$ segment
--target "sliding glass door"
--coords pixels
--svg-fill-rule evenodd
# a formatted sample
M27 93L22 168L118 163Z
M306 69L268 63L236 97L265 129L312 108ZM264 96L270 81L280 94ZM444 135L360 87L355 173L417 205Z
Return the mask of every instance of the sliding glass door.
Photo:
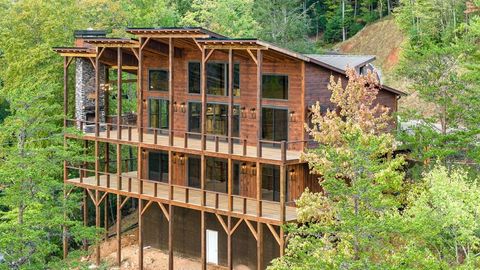
M151 180L159 181L161 182L168 183L168 153L164 151L156 152L152 151L148 153L148 179Z
M288 109L272 108L265 108L265 106L262 110L262 139L266 140L277 141L288 140Z
M148 116L149 114L149 127L153 128L164 129L168 129L169 127L169 102L168 100L160 99L156 99L151 98L149 101Z

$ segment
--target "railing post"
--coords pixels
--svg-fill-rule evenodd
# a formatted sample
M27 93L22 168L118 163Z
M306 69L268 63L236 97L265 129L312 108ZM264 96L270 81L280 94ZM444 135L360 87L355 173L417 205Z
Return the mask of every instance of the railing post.
M286 157L287 143L284 139L281 143L281 161L284 162L286 161Z
M188 133L185 132L184 135L184 148L187 148L188 146Z
M157 142L158 133L157 129L155 129L153 131L154 139L154 143L156 146Z
M131 141L132 139L132 127L130 126L128 126L128 141Z
M243 156L246 156L247 154L247 141L245 138L243 141Z
M106 134L107 138L110 138L110 124L108 123L106 123Z
M219 137L217 136L215 136L215 152L218 152L219 150Z

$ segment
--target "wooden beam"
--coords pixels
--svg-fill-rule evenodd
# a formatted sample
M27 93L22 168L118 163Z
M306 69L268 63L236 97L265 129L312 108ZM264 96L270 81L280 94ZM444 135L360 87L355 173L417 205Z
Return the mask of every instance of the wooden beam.
M125 199L121 202L120 209L124 209L123 208L128 201L131 197L125 197Z
M99 138L100 130L100 108L99 104L100 96L100 70L99 61L100 57L104 50L104 48L102 48L99 52L99 48L97 46L96 50L97 52L97 56L95 59L95 112L95 136ZM95 156L98 161L98 154L96 150L95 152ZM95 143L95 149L97 150L97 140ZM96 172L98 168L95 168Z
M174 62L173 58L174 56L174 46L173 39L169 38L168 64L169 68L168 74L169 76L168 80L169 96L169 121L168 125L169 129L169 146L173 146L174 141L173 132L173 122L174 110L173 106L174 99L174 95L173 90L174 92L173 79L174 81L173 74L174 70L173 66Z
M104 240L105 242L108 241L108 205L109 203L108 198L108 194L104 202L104 225L105 233ZM107 194L109 193L104 193Z
M104 192L104 193L100 199L97 203L99 205L100 207L100 205L104 199L105 199L108 194L108 192Z
M95 213L96 229L99 230L100 228L100 211L99 204L95 204ZM100 254L100 243L97 243L95 247L95 264L98 266L100 266L101 261ZM95 197L97 203L100 199L99 198L99 190L96 190L95 193Z
M140 49L136 48L131 48L131 50L137 59L138 60L139 59L139 55L138 50Z
M195 38L192 38L195 44L196 44L200 51L203 51L203 48L198 42Z
M215 213L215 215L220 223L225 232L225 233L229 234L229 231L227 225L226 225L224 220L223 219L219 214Z
M117 117L116 121L117 127L117 138L119 141L122 137L121 126L122 104L122 67L123 62L122 59L122 52L121 48L118 48L117 51Z
M86 227L88 227L88 198L87 200L88 189L84 189L83 200L83 225ZM83 244L83 247L84 251L88 251L88 241L85 239L82 240Z
M229 270L231 270L233 269L232 250L232 233L231 235L232 227L232 218L229 214L228 218L227 229L228 230L227 235L227 265Z
M144 42L142 43L143 39L141 37L140 40L140 44L141 46L139 50L138 70L137 75L137 113L138 117L137 118L137 124L138 138L139 142L143 142L143 128L142 130L143 122L143 69L142 65L143 61L143 48L147 43L149 39L149 38Z
M202 209L201 214L201 268L202 270L206 270L207 269L206 260L206 236L205 217L205 213Z
M138 70L138 66L133 66L125 65L121 67L121 69L126 70ZM114 70L118 70L119 68L119 66L117 65L109 67Z
M228 111L228 152L229 154L233 154L233 138L232 140L233 132L233 108L234 104L233 95L234 75L233 77L234 70L233 53L232 49L229 50L228 59L228 66L229 64L228 75L229 80L228 87L229 100Z
M64 57L64 128L68 127L67 126L68 112L68 71L69 61L68 57Z
M206 58L202 60L206 62L208 61L208 60L215 50L216 49L211 49L208 53L206 57L204 57Z
M86 189L86 190L92 201L95 206L96 204L96 200L92 193L89 189Z
M263 262L264 253L263 250L263 240L264 242L263 233L263 225L261 222L257 222L257 233L258 237L257 242L257 269L264 269Z
M145 212L151 205L154 201L150 201L152 200L148 201L148 202L144 207L141 212L141 214L142 216Z
M241 217L230 232L230 234L234 235L233 234L235 231L239 226L243 220Z
M281 164L280 169L280 220L283 224L285 223L286 213L286 206L285 208L286 200L286 166ZM282 226L280 226L280 237L279 235L280 243L280 256L283 256L284 252L284 230Z
M249 220L245 219L244 220L247 225L247 226L250 230L255 239L258 241L258 235L255 229Z
M165 205L164 207L163 203L159 202L157 202L166 219L168 220L166 221L170 221L170 214L169 214L170 212L166 210Z
M206 137L205 139L206 131L206 68L206 64L205 49L202 49L202 58L200 72L201 76L200 80L201 86L201 92L202 97L201 99L202 105L201 112L202 110L201 121L201 150L205 151L206 145Z
M263 55L261 50L257 50L257 102L256 106L257 120L257 157L261 156L261 150L262 145L260 141L262 138L262 84L262 59Z
M251 49L247 49L247 51L250 56L255 63L257 66L258 64L258 63L257 59L252 52Z
M122 165L121 148L121 144L117 143L116 146L116 158L117 176L117 188L119 191L122 190ZM117 105L118 107L118 104Z
M203 46L206 49L214 49L223 50L227 49L242 50L266 50L266 48L262 46L258 46L252 45L251 46L247 45L237 45L223 44L225 45L217 44L207 45L209 44Z
M266 224L272 234L279 245L281 245L281 241L279 236L271 224L267 223Z
M140 197L138 200L138 248L139 248L138 253L138 268L139 270L143 270L143 231L142 233L143 225L143 219L142 215L143 209L143 201Z
M140 37L157 38L159 39L164 38L201 38L199 39L205 38L209 38L210 36L206 34L152 34L146 34L141 33L143 34L138 34L136 35Z
M60 56L66 57L70 57L87 58L95 58L96 56L96 54L94 53L60 53Z
M116 213L116 235L117 247L116 262L118 267L122 266L121 265L121 226L122 216L121 205L123 205L122 201L121 196L120 194L117 194Z
M174 265L173 246L173 233L174 229L173 218L174 209L172 205L173 204L169 204L169 214L167 219L169 223L168 234L169 234L168 241L168 253L169 257L168 262L168 269L170 270L174 270Z

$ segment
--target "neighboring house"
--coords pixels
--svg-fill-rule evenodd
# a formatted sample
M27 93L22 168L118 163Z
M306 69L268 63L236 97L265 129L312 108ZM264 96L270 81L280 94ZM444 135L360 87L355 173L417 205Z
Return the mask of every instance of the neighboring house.
M73 132L66 135L66 140L79 140L85 144L85 155L96 158L94 163L65 164L65 182L85 190L85 202L91 199L96 207L96 227L104 226L100 219L101 205L106 212L105 197L117 196L117 225L121 220L121 209L128 198L138 200L139 262L143 268L143 246L150 246L164 250L170 255L169 269L173 269L173 254L197 258L205 269L207 264L217 264L231 268L242 264L250 269L264 269L273 258L283 255L285 243L283 224L296 221L295 201L307 187L314 191L320 191L318 177L309 173L308 165L298 158L310 141L303 124L308 121L309 107L317 101L326 106L330 106L329 76L345 79L346 60L340 66L319 55L310 56L293 52L256 39L231 39L204 29L195 28L127 28L137 39L107 38L102 31L76 31L76 46L54 48L65 60L65 126L81 129L80 135ZM377 101L396 112L398 99L402 92L381 85ZM69 66L75 64L75 89L69 89ZM123 91L133 84L137 86L137 96L133 99ZM125 113L122 106L134 102L137 111ZM372 56L361 57L363 63L371 62ZM116 262L121 263L121 250L119 245ZM117 239L120 244L121 228L117 226ZM97 264L100 260L100 252L97 247ZM355 67L362 68L356 61Z

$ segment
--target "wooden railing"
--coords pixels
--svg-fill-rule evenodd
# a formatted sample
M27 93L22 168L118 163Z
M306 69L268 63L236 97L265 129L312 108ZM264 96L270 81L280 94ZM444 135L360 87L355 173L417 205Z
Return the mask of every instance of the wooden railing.
M186 186L167 183L139 178L125 173L121 174L104 172L99 172L81 167L69 166L66 167L68 175L75 174L66 181L73 184L77 183L110 189L113 192L118 191L158 198L165 200L200 206L217 210L228 211L241 214L278 220L280 218L281 206L279 202L269 201L237 195L229 195L223 192L219 192Z
M114 123L103 123L99 126L102 132L99 136L103 138L123 140L129 142L139 142L139 137L143 137L143 142L155 145L164 145L194 149L217 153L232 154L236 155L263 158L273 158L271 153L275 153L275 159L285 161L289 159L288 155L289 151L298 153L306 149L312 140L282 141L263 140L258 140L257 145L249 145L246 138L236 137L229 137L224 135L208 134L204 134L197 132L193 132L182 130L175 130L146 127L138 128L132 125L120 125L119 127ZM82 130L88 125L95 126L93 122L67 119L68 126L75 126ZM271 155L264 155L267 148ZM138 131L142 132L143 136L139 136ZM111 133L115 131L115 135ZM133 133L137 134L134 137Z

